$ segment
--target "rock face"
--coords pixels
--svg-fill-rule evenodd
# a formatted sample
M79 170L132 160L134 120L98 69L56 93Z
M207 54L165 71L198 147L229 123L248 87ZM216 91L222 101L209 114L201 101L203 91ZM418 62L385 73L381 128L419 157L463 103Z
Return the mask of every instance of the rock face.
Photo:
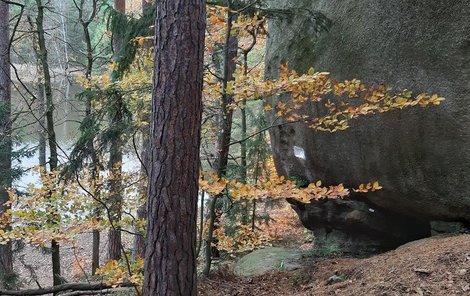
M375 180L381 183L383 190L364 196L368 203L383 209L423 221L437 220L470 222L470 5L470 1L462 0L447 1L440 0L269 0L270 7L286 13L270 20L266 70L268 77L277 77L279 64L288 62L290 67L304 73L311 66L320 71L329 71L336 80L357 78L368 83L384 83L397 89L409 89L418 92L436 93L445 97L446 101L439 107L418 108L382 114L353 121L348 131L331 134L312 131L303 125L285 126L271 130L272 145L277 169L283 175L305 178L311 181L321 180L330 184L342 183L352 186ZM294 146L305 150L305 159L294 156ZM322 25L326 25L328 30L321 30ZM286 98L278 97L272 100L281 100ZM315 113L313 106L309 112Z

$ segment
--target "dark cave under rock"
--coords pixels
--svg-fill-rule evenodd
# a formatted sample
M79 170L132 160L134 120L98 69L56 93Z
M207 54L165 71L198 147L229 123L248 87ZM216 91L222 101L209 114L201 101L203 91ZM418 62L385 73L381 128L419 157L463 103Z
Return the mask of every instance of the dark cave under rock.
M320 199L307 204L291 199L287 199L298 215L303 225L314 232L315 238L315 250L325 255L345 254L358 255L367 255L393 249L405 243L431 236L431 229L428 221L424 221L397 213L372 205L366 201L354 198L347 199Z

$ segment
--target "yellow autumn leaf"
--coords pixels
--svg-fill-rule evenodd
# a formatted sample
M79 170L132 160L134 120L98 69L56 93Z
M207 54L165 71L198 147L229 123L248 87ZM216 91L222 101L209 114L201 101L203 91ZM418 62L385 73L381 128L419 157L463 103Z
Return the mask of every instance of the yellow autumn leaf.
M378 181L376 181L373 183L372 190L379 190L383 188L383 187L379 185Z

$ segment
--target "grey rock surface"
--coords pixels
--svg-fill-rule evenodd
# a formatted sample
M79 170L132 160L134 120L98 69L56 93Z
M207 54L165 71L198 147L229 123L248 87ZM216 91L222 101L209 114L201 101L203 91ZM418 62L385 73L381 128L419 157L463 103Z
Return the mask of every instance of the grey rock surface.
M236 264L234 268L235 274L241 276L250 276L257 275L272 271L285 270L294 270L302 267L303 258L306 256L304 251L296 249L290 249L271 247L257 250L242 257Z
M272 18L270 22L266 69L268 77L277 77L279 64L288 62L290 67L304 73L312 65L319 71L328 71L337 80L357 78L369 83L384 83L397 89L409 89L418 92L436 93L445 97L446 101L439 107L419 108L387 113L355 120L347 131L334 133L315 132L301 124L272 129L271 135L276 167L282 175L301 177L311 181L322 180L327 184L343 183L348 186L357 186L362 183L377 180L382 184L383 190L365 195L368 202L393 211L425 220L470 220L470 1L458 0L270 0L270 7L293 13L291 17ZM305 149L305 159L295 158L293 146ZM320 24L327 24L328 30L319 30ZM317 20L319 11L327 20ZM310 107L307 111L314 115L317 109ZM274 100L285 99L277 96Z
M435 221L431 221L430 224L432 235L453 234L455 234L468 233L469 229L468 230L468 226L461 222L457 222Z

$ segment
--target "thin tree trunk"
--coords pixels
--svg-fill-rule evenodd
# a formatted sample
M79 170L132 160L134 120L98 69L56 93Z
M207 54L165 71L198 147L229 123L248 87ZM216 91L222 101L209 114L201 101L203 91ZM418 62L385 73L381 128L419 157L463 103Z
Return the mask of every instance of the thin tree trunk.
M260 169L259 165L261 157L261 152L258 145L257 154L257 160L254 173L254 183L255 187L257 186L259 175L260 177ZM252 208L251 227L252 231L255 231L256 216L256 212L257 202L255 198L252 203ZM261 138L262 138L264 133L260 133L258 136L258 143L261 142Z
M142 260L145 256L146 243L145 242L145 236L141 235L135 235L134 239L133 254L133 260L137 260L138 258L142 258ZM142 220L147 218L147 207L146 203L143 203L137 210L137 218L138 220Z
M39 55L40 61L42 66L44 78L44 82L46 105L46 124L48 136L48 142L50 151L49 162L50 169L51 171L56 169L58 165L58 156L57 149L56 136L54 126L53 114L54 108L52 92L52 85L48 61L48 55L46 45L45 37L45 33L43 25L44 17L44 7L41 0L36 0L38 7L38 15L36 21L38 37Z
M10 56L9 45L10 41L9 30L9 5L4 2L0 2L0 90L0 178L0 216L6 213L11 207L7 205L3 205L9 200L8 190L12 184L12 174L11 170L12 160L12 147L11 130L12 126L11 117L11 88L10 65ZM12 245L10 241L6 245L0 246L0 275L7 276L13 272Z
M205 192L203 191L202 190L201 195L200 204L201 202L200 211L200 222L197 246L196 253L196 257L199 257L200 252L203 244L204 222L204 210L205 196Z
M44 127L46 126L45 117L45 103L44 86L43 82L39 79L37 87L38 110L39 116L38 132L39 140L38 148L39 158L39 163L41 174L43 174L46 170L46 143L47 133ZM38 67L38 76L43 76L42 67Z
M69 44L68 39L68 30L66 21L67 7L67 1L59 1L60 11L61 29L62 37L64 41L64 53L65 57L64 66L65 66L64 71L64 75L67 76L68 74L69 56L68 48Z
M149 0L142 0L142 12L145 12L145 10L151 7L151 2L150 4Z
M100 193L96 181L99 177L99 173L98 164L99 160L94 146L93 139L91 139L88 144L88 148L91 154L90 175L90 181L92 188L92 193L96 199L100 199ZM100 231L97 229L93 229L92 254L92 275L96 275L95 274L100 265ZM94 216L97 221L101 220L102 211L101 210L101 205L95 199L94 203L94 208L93 210ZM91 113L91 98L88 98L87 102L86 111L88 117Z
M150 145L150 130L148 126L146 126L142 129L143 139L143 143L141 153L143 163L141 167L141 177L142 179L141 190L146 193L148 189L148 177L150 162L150 152L148 148ZM134 237L133 256L133 260L145 257L146 241L145 236L141 235L137 235ZM137 213L137 220L143 220L147 218L147 204L145 200L138 206ZM151 7L151 3L146 1L147 0L142 0L142 15L146 14ZM149 47L151 45L146 43L145 48ZM138 232L137 228L135 232Z
M123 143L119 137L118 137L111 140L110 155L109 164L108 168L110 172L109 184L110 192L109 200L110 222L113 226L108 233L108 259L115 260L120 260L121 256L122 242L121 229L119 225L117 225L120 221L122 217L122 195L121 197L122 189L122 162L123 156L122 147ZM116 99L114 103L114 118L119 122L123 119L122 112L122 99Z
M112 225L116 225L111 228L108 233L108 259L115 260L121 259L122 242L121 229L117 224L120 222L122 215L122 166L123 152L122 150L124 143L119 135L110 140L110 155L108 167L111 174L109 185L110 191L110 195L109 199L110 203L109 208L112 221L110 221ZM117 93L112 102L112 110L110 115L112 127L118 126L122 123L124 103L121 94ZM122 46L122 41L118 34L113 34L114 54L114 59L117 60ZM126 0L114 0L114 9L120 13L125 14Z
M119 53L122 47L122 41L115 33L113 36L113 46L114 54L115 58L119 57ZM126 13L126 0L114 0L114 8L116 11L121 13L124 14Z
M44 73L44 82L46 105L46 122L49 148L50 152L49 163L50 171L52 172L56 170L58 166L58 158L56 136L54 126L54 120L53 116L54 106L53 101L51 79L48 61L48 55L46 46L44 26L44 6L41 0L36 0L38 11L36 22L37 32L38 36L39 56ZM62 283L61 277L60 256L60 251L59 244L53 239L51 243L52 261L53 284L58 285ZM53 220L55 210L51 208L51 216Z
M221 107L218 116L218 124L220 131L218 135L216 148L217 152L214 168L220 178L225 176L228 162L229 151L231 138L233 111L230 105L234 98L226 92L229 80L233 80L233 76L236 66L235 59L237 55L238 47L238 37L231 34L233 20L234 16L231 7L232 0L228 0L226 38L225 37L223 74ZM216 211L217 199L223 195L213 197L209 205L209 222L208 231L205 243L205 264L203 274L208 276L212 263L212 252L213 234L215 229Z
M47 131L45 128L46 124L45 115L45 103L45 91L43 79L44 76L40 57L38 37L37 34L33 34L32 39L33 48L35 56L36 62L37 89L38 119L38 139L39 137L38 146L38 157L40 172L43 176L47 171L46 164L46 145ZM30 31L33 32L37 31L33 23L32 19L28 17L28 21L30 26Z
M97 0L93 0L91 13L88 19L84 19L84 10L85 0L80 0L80 4L75 3L79 13L79 21L82 26L86 46L87 60L85 76L87 79L91 79L94 64L93 49L90 33L89 26L94 19L98 12ZM87 145L91 156L90 171L90 182L92 189L91 191L95 199L100 199L99 191L97 187L96 181L99 176L99 159L94 144L94 138L89 140ZM93 229L92 254L92 275L94 275L100 266L100 231L97 229ZM94 209L94 215L97 220L101 220L101 205L95 200ZM92 112L92 98L88 96L86 103L86 117L90 116Z
M243 140L240 144L241 162L241 183L247 183L247 142ZM247 115L246 111L247 105L246 99L243 98L241 108L241 138L245 139L247 135ZM243 70L245 77L248 73L248 55L253 47L248 50L243 50ZM250 203L246 200L242 214L242 220L241 218L242 223L246 225L249 218L248 208Z
M247 148L246 141L243 141L239 144L241 145L240 149L241 155L241 179L242 183L246 183L247 181ZM246 101L245 99L242 100L241 111L241 138L245 140L247 133L247 119L246 110L247 106Z
M150 145L150 131L147 126L142 131L143 135L142 154L141 152L142 159L142 163L140 172L142 181L141 184L141 192L147 192L148 176L147 176L150 163L150 152L148 148ZM134 238L133 256L133 260L136 260L138 258L144 258L145 254L145 236L141 235L136 235ZM138 207L137 212L137 220L143 220L147 218L147 204L144 200ZM135 229L136 233L140 231L139 229Z
M147 246L145 260L145 274L143 288L143 295L148 296L180 295L185 296L196 295L196 262L195 258L197 213L198 185L200 162L199 158L200 130L202 111L202 94L205 21L205 0L157 0L156 43L154 70L154 85L152 105L151 144L151 165L148 194Z
M90 170L91 168L90 177L90 183L92 187L92 193L96 199L100 199L100 193L96 183L99 176L99 160L94 143L94 137L88 141L88 147L91 157ZM92 256L92 275L94 275L100 266L100 231L97 229L93 229ZM93 51L87 22L83 24L84 33L85 37L85 41L87 45L87 62L86 77L91 80L93 65ZM95 199L94 203L94 216L98 221L101 220L102 211L101 210L101 205ZM90 116L92 112L92 98L88 96L86 104L86 116ZM92 9L96 10L96 1L93 2L94 8Z
M96 229L93 229L92 234L93 235L92 242L92 272L91 270L92 275L95 275L97 271L100 267L100 231Z
M240 144L241 154L241 164L242 168L241 173L241 179L243 183L247 183L247 148L246 141L242 141ZM241 108L241 139L245 139L247 135L247 115L246 111L247 105L246 99L243 98ZM247 50L243 50L243 72L245 76L248 74L248 55L254 45L254 42L252 46Z

